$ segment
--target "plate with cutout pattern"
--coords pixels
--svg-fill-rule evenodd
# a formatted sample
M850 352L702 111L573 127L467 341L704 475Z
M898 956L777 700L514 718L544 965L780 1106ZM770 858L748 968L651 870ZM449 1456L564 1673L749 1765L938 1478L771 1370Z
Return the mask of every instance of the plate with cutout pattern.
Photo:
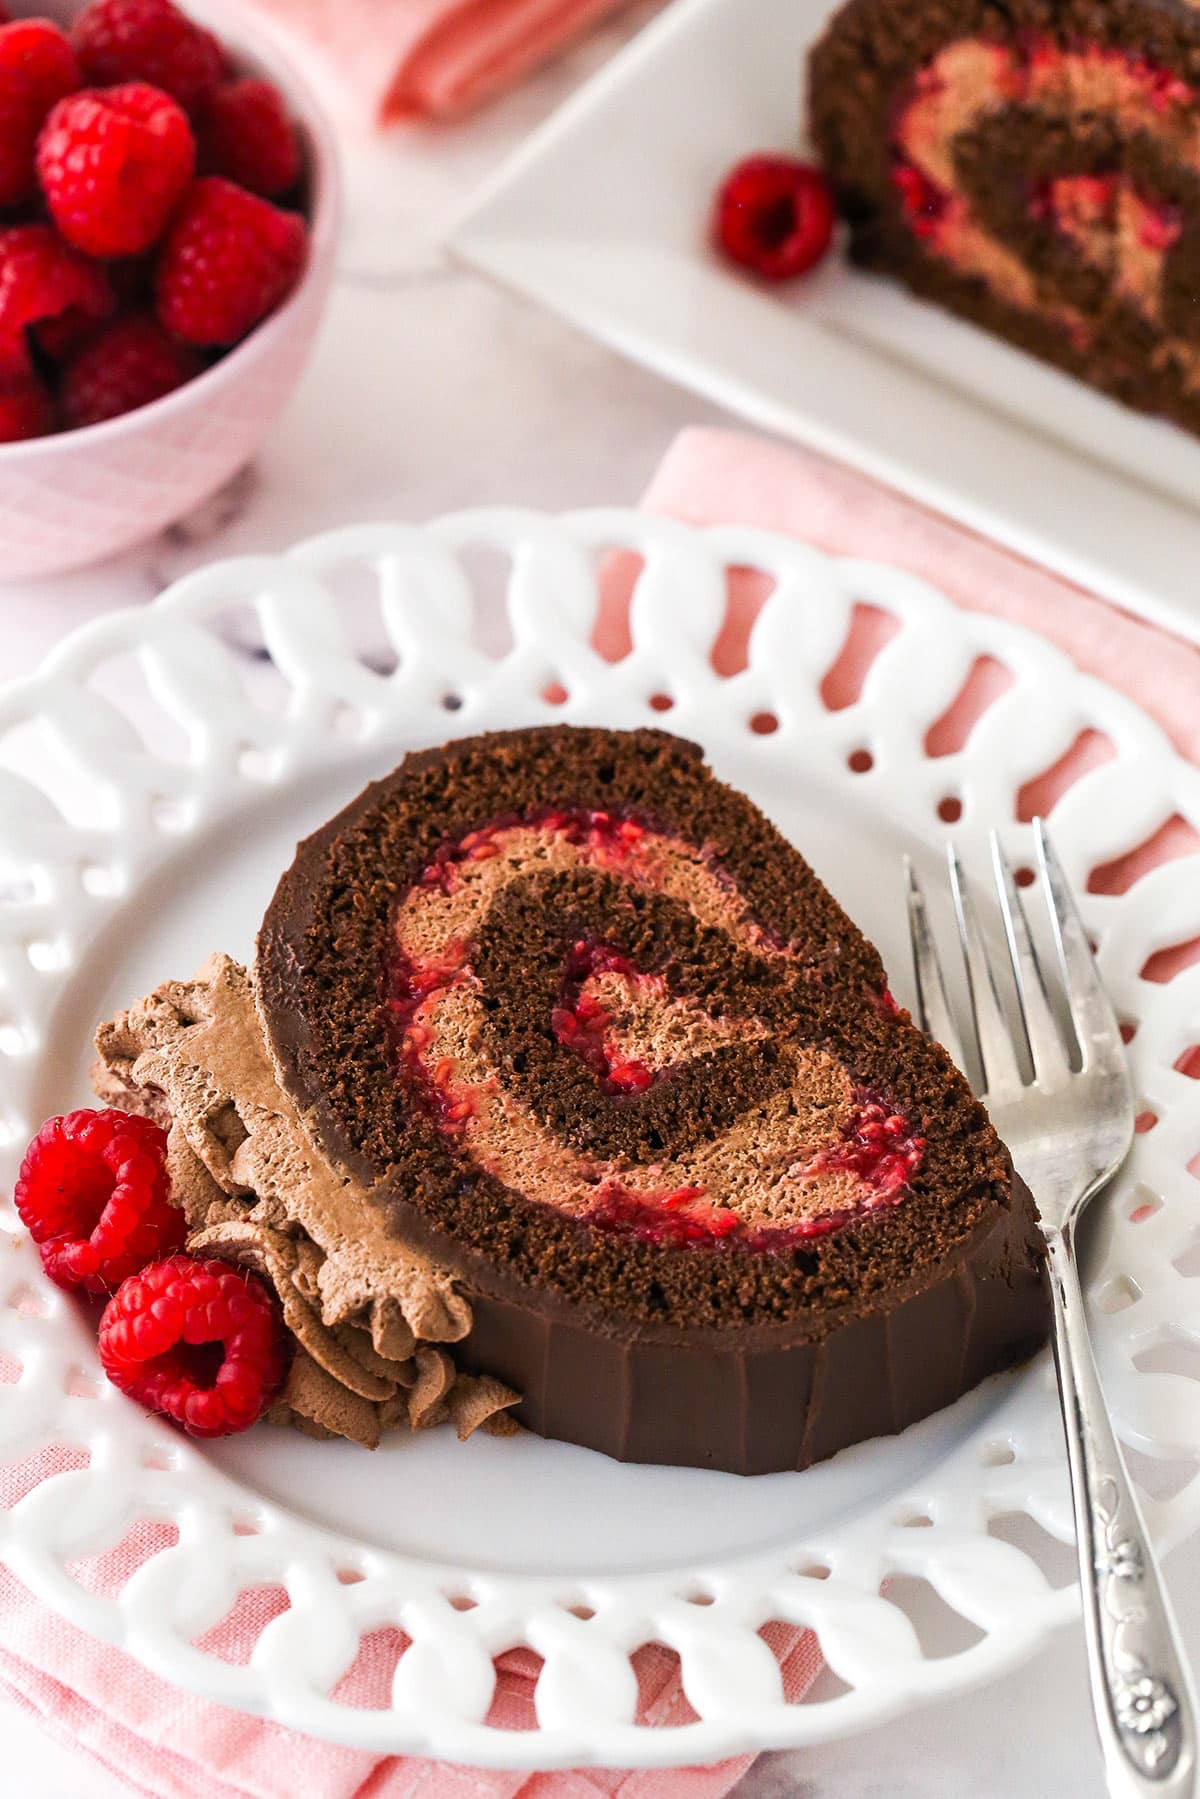
M23 1145L43 1116L85 1100L93 1023L218 946L243 957L294 843L411 748L482 730L551 721L666 726L701 742L718 774L746 790L795 842L882 951L900 998L911 997L899 863L910 852L930 887L950 832L982 873L988 827L997 823L1018 866L1028 866L1032 811L1047 809L1128 1032L1142 1115L1136 1149L1093 1232L1089 1279L1099 1355L1119 1427L1147 1484L1153 1529L1168 1544L1200 1519L1200 1384L1170 1362L1172 1347L1197 1335L1200 1031L1200 777L1136 708L1038 639L998 620L962 612L912 576L751 530L698 530L620 510L552 517L496 508L414 527L375 525L331 532L282 555L219 563L180 582L152 606L102 618L63 643L35 677L0 692L0 1191L9 1194ZM1046 1355L896 1438L865 1444L805 1473L744 1479L694 1470L632 1467L540 1438L395 1437L374 1454L263 1427L218 1445L196 1446L126 1401L99 1377L92 1318L48 1283L6 1200L0 1228L0 1557L49 1605L190 1691L346 1744L500 1767L686 1764L841 1736L999 1675L1074 1616L1068 1496L1053 1374ZM677 1654L689 1720L667 1730L636 1722L634 1656L648 1642ZM762 1631L776 1621L816 1632L831 1674L800 1704L788 1704ZM608 551L631 551L636 573L623 652L610 660L593 643ZM497 1657L517 1647L536 1658L533 1710L520 1731L490 1719ZM728 571L761 569L771 592L747 637L725 627ZM391 1679L351 1697L362 1639L394 1645ZM217 1652L224 1619L253 1617L256 1645L245 1666ZM928 1639L926 1599L958 1624L951 1653ZM133 1537L136 1572L114 1589L111 1550Z

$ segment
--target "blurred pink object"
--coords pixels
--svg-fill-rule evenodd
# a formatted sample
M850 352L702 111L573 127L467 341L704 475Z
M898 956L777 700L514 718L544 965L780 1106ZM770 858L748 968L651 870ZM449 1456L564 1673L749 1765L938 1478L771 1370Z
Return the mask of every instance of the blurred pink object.
M306 42L327 66L328 72L373 123L416 117L448 119L461 115L509 86L630 0L252 0L253 5Z
M0 1568L0 1691L36 1717L50 1734L86 1752L107 1772L106 1799L319 1799L724 1799L755 1758L747 1754L710 1767L623 1772L594 1769L557 1773L498 1772L391 1756L314 1740L282 1726L194 1698L145 1671L124 1651L90 1636L52 1614L6 1569ZM634 1655L641 1720L668 1730L694 1717L680 1686L678 1659L659 1645L647 1644ZM281 1589L258 1588L243 1596L236 1609L203 1640L204 1646L230 1661L244 1662L263 1628L288 1603ZM540 1660L526 1649L501 1657L489 1720L500 1728L529 1729L535 1721L533 1692ZM386 1708L399 1640L396 1631L374 1630L339 1690L345 1703ZM172 1541L169 1527L150 1521L140 1523L120 1545L93 1560L87 1579L98 1590L115 1591L154 1553ZM784 1692L798 1701L822 1669L815 1635L784 1624L770 1624L762 1633L780 1661ZM0 1510L9 1509L51 1472L80 1464L80 1452L54 1449L0 1469Z
M45 576L99 561L156 534L215 493L252 459L288 400L306 360L322 314L333 269L339 205L336 151L320 108L266 33L245 33L245 8L205 1L195 8L237 54L243 52L281 88L305 135L311 163L310 259L299 284L285 304L203 374L153 403L102 423L37 439L0 445L0 581ZM80 11L84 0L54 0L44 9L64 21Z

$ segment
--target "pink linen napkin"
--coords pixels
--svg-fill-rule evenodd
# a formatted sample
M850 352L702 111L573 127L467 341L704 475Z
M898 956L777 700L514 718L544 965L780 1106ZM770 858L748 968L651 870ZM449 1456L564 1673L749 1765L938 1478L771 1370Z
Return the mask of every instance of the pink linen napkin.
M380 124L408 116L445 120L459 116L513 84L629 0L249 0L252 4L295 36L320 58L362 115Z
M632 1772L597 1770L531 1774L480 1770L414 1758L384 1757L323 1742L189 1695L147 1672L126 1654L74 1627L40 1604L16 1577L0 1565L0 1692L37 1718L51 1734L87 1753L107 1777L105 1799L344 1799L724 1799L756 1758L747 1754L713 1766ZM646 1645L633 1657L639 1691L638 1720L666 1730L696 1717L682 1694L677 1657L659 1645ZM282 1588L248 1593L201 1645L227 1661L244 1664L263 1627L287 1604ZM144 1561L175 1538L161 1523L140 1524L116 1549L81 1566L79 1576L90 1591L114 1595ZM396 1632L380 1631L366 1639L338 1694L345 1702L386 1707L392 1668L405 1642ZM535 1723L533 1693L539 1662L521 1649L502 1657L489 1722L502 1729L530 1729ZM762 1633L780 1662L785 1695L797 1702L821 1672L822 1658L814 1635L776 1622ZM0 1511L8 1510L50 1473L82 1465L80 1455L56 1449L0 1469ZM0 1356L0 1384L20 1373Z
M813 454L744 433L697 427L679 434L643 497L645 507L699 525L718 523L781 530L831 552L890 562L930 581L962 608L1003 617L1043 635L1068 654L1082 671L1104 680L1141 706L1189 761L1200 763L1200 648L1143 622L988 540L853 471ZM1161 861L1200 853L1200 833L1176 815L1149 840L1090 876L1090 891L1119 894ZM1110 758L1114 750L1096 732L1085 732L1058 764L1027 784L1018 797L1021 818L1050 813L1056 798L1089 767ZM765 596L761 579L744 573L731 576L728 616L713 655L718 671L728 673L742 665L749 631ZM970 722L1011 678L995 665L978 673L936 728L951 743L965 741ZM836 677L853 697L880 642L878 621L860 620L837 663ZM595 641L606 653L619 654L627 641L628 581L613 571ZM1165 981L1200 959L1200 939L1160 951L1146 964L1145 978ZM1200 1156L1190 1167L1200 1176Z
M1124 692L1157 721L1184 756L1200 763L1200 649L1138 620L1014 554L853 471L813 454L745 433L693 427L675 439L643 499L645 508L700 525L716 523L774 529L803 538L828 551L893 563L928 580L964 609L1000 615L1043 635L1071 656L1078 666ZM762 597L753 582L732 582L730 613L714 660L723 673L735 665ZM613 590L597 642L610 651L625 640L624 596Z

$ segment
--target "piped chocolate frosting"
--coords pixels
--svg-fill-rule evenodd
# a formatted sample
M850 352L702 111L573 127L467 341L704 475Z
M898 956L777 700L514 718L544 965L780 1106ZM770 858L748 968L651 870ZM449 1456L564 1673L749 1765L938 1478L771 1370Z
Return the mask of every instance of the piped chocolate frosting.
M396 1239L372 1231L369 1204L322 1155L277 1078L264 1037L250 972L224 955L213 955L190 981L169 981L98 1030L93 1085L105 1103L151 1115L168 1131L168 1164L173 1198L187 1216L189 1251L250 1267L273 1287L296 1346L289 1377L271 1417L317 1436L343 1436L374 1448L385 1431L452 1421L463 1437L478 1427L496 1431L516 1429L507 1412L518 1396L493 1378L459 1371L446 1348L471 1330L471 1310L450 1273Z

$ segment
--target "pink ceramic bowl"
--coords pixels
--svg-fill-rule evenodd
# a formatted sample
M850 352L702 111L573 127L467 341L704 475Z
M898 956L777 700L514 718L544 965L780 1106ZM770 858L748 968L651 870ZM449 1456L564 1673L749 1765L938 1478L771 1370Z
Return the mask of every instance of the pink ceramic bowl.
M216 491L254 455L287 401L306 359L325 303L333 268L339 209L338 163L329 127L307 87L270 40L246 31L241 14L204 0L181 0L185 9L220 35L243 68L273 80L284 93L305 140L309 166L310 259L300 283L286 303L210 369L165 397L122 417L45 438L0 445L0 580L46 575L95 562L161 530ZM12 9L68 21L82 9L83 0L45 1Z

